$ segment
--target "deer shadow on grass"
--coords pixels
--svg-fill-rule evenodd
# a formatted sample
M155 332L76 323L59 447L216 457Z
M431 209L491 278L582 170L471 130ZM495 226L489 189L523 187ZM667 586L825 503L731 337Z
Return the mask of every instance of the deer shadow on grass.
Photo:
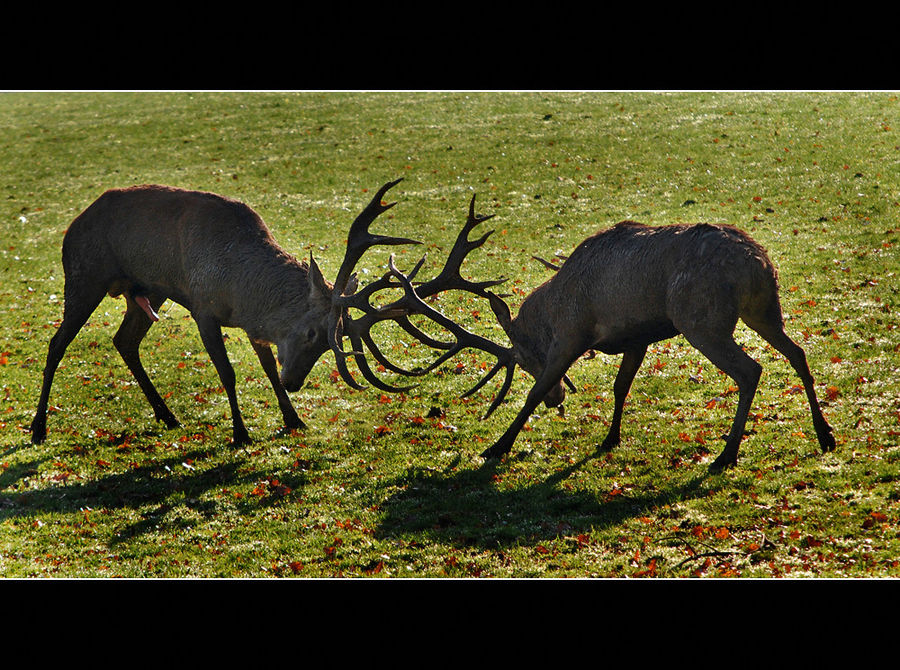
M141 511L141 520L118 527L113 543L121 542L166 525L179 525L181 517L194 519L198 516L209 519L221 511L220 503L206 494L225 486L234 488L264 480L268 475L254 467L248 467L248 457L241 452L234 452L227 461L207 467L203 465L209 458L209 450L202 448L158 458L149 463L122 471L79 479L71 474L61 473L59 478L62 483L43 486L39 489L11 490L14 484L40 473L41 459L13 465L0 473L0 521L17 518L26 518L44 512L68 514L87 511L132 509ZM234 499L232 503L239 508L245 505L255 509L276 504L282 497L278 492L264 491L250 499ZM301 489L305 483L303 474L290 476L290 482L280 475L285 490Z
M653 508L704 495L703 482L710 476L706 470L679 485L642 492L633 491L615 496L590 490L570 491L559 486L586 464L604 455L593 452L543 480L522 488L502 490L495 485L494 477L507 466L493 459L476 470L455 470L452 465L443 471L413 471L396 484L404 489L381 504L387 515L375 534L380 538L408 538L438 540L461 546L494 549L549 540L562 535L586 533L592 530L616 526Z

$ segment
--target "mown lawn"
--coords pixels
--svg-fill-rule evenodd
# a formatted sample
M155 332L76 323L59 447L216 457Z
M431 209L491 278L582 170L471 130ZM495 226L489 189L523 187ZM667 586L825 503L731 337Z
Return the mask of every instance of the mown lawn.
M900 237L900 100L893 93L464 93L9 93L0 95L0 532L0 577L884 577L900 575L900 348L897 268ZM540 408L504 461L485 464L477 455L504 431L523 401L532 379L520 371L507 402L487 421L480 420L500 382L461 400L492 360L468 350L402 395L352 390L335 375L333 356L324 355L293 402L309 428L285 435L275 398L242 331L226 331L244 416L255 443L233 449L228 402L187 311L169 302L141 348L145 366L183 426L171 431L154 422L152 411L111 344L125 301L107 297L69 349L54 380L46 443L32 446L29 435L48 343L62 317L61 240L68 223L107 188L153 182L214 191L243 200L261 214L284 247L305 258L312 253L329 278L338 270L349 224L380 184L403 176L389 197L400 203L372 228L425 240L425 274L434 275L463 221L471 195L497 232L463 266L472 279L504 277L512 311L550 272L530 257L566 254L590 233L627 218L650 224L703 221L738 225L766 246L780 273L787 331L804 347L839 447L831 454L819 454L801 384L783 358L741 324L735 338L765 367L737 467L715 476L707 473L735 413L734 385L680 337L652 346L632 388L619 449L596 454L610 421L617 357L583 358L569 372L579 391L567 398L564 415ZM453 294L438 301L444 313L504 345L505 337L483 300ZM362 261L364 283L381 275L391 250L408 271L424 249L373 249ZM384 350L411 366L430 355L387 328L378 334Z

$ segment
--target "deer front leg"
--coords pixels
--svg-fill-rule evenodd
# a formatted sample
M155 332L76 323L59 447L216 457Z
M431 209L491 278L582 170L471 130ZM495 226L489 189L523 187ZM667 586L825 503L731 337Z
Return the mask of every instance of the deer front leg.
M279 377L275 358L269 345L256 342L251 339L251 344L274 390L284 419L285 425L288 429L305 428L304 422L299 418Z
M233 426L233 441L236 447L251 442L243 421L237 401L235 383L235 374L225 348L220 325L215 319L202 315L194 315L204 345L219 375L227 394L232 414Z
M598 451L609 451L620 443L620 427L624 404L635 376L645 356L647 348L643 348L624 352L614 384L614 396L615 402L613 415L608 434L600 446Z
M525 404L504 434L489 448L482 453L481 457L487 459L500 457L509 452L519 433L535 409L546 397L549 392L555 387L561 385L564 376L569 368L584 352L586 348L567 346L555 342L548 357L548 362L528 394Z

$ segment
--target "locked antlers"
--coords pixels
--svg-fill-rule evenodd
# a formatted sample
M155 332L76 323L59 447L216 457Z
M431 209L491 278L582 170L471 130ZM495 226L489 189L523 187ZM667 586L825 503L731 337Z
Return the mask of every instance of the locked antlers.
M351 226L346 253L337 276L332 294L332 309L328 329L329 345L334 352L339 373L346 383L355 388L364 388L352 378L346 365L346 357L353 356L362 375L377 388L391 392L407 390L413 387L398 387L388 384L375 375L369 365L362 348L364 343L374 359L388 370L406 376L420 376L433 370L467 347L487 352L498 359L491 371L462 397L471 395L484 386L502 368L506 368L506 379L485 416L490 415L502 401L511 386L515 362L512 348L504 347L467 330L424 302L428 298L449 290L461 290L488 299L495 314L509 318L509 310L503 300L488 289L507 281L503 279L474 282L461 277L461 265L470 252L483 245L494 231L489 231L476 240L469 240L469 234L476 226L493 217L475 215L475 196L471 200L467 220L449 253L443 268L436 277L413 287L413 281L425 261L424 255L407 276L397 269L392 255L389 262L389 271L379 279L358 290L353 269L366 250L377 244L420 244L415 240L371 234L368 229L376 217L397 203L381 204L383 195L401 180L384 184ZM390 362L377 347L370 332L374 325L385 320L392 320L417 340L430 347L445 352L424 369L406 370ZM409 315L423 315L456 337L454 342L445 342L433 338L410 322ZM404 296L382 307L372 306L371 299L375 294L387 288L402 288ZM341 343L344 336L349 337L353 350L349 352L344 351ZM364 313L355 319L349 316L350 307Z

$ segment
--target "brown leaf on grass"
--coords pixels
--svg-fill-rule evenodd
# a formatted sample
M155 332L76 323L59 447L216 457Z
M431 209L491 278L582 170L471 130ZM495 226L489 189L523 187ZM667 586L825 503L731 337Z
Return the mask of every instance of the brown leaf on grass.
M593 543L589 535L583 534L579 534L576 538L577 544L581 548L585 547Z
M652 558L649 562L646 569L634 573L633 577L651 577L656 576L657 564L657 558Z
M877 523L883 523L887 522L888 518L885 514L878 512L871 512L866 518L861 526L865 529L870 529L876 526Z
M327 546L324 551L326 558L330 559L334 557L338 548L343 545L343 540L339 537L334 537L331 545Z

